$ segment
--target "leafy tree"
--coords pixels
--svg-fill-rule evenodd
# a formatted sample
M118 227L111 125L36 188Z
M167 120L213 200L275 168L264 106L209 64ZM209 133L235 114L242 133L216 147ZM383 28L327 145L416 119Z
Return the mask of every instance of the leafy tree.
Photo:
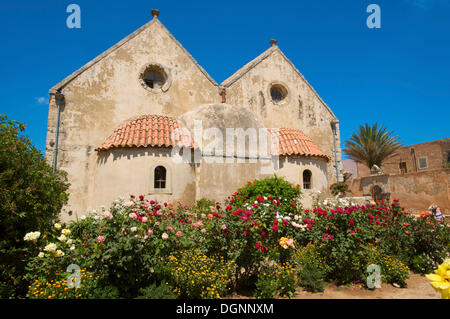
M53 173L52 168L45 160L44 156L32 143L27 137L20 135L25 128L25 124L9 120L6 115L0 115L0 280L3 286L0 297L20 296L25 292L20 289L27 289L22 281L25 267L28 257L26 246L24 239L25 234L32 231L40 231L43 235L58 219L58 215L62 207L68 200L67 190L69 186L65 172L58 171Z
M353 160L363 163L369 167L369 169L376 165L381 168L382 163L388 158L396 153L397 150L404 145L399 140L399 136L393 136L393 133L388 131L383 125L379 126L376 122L372 127L366 123L365 125L359 127L357 133L353 133L348 141L346 141L345 146L346 147L343 151Z

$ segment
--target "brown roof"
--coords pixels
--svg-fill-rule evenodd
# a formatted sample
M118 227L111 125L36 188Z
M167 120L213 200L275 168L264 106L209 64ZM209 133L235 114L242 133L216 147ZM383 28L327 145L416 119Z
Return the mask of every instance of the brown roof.
M270 129L270 133L274 136L278 136L279 147L278 151L278 155L293 155L310 156L323 157L330 161L330 157L321 151L317 145L312 140L312 139L303 133L297 130L286 128L280 128L276 129Z
M146 147L150 146L155 147L171 147L176 145L193 147L193 140L188 136L182 134L182 131L176 131L177 128L183 128L176 119L170 117L157 115L144 115L128 121L116 128L112 135L99 147L96 149L97 151L106 150L113 148L140 147Z
M183 146L194 147L194 142L191 137L181 131L175 131L183 126L175 119L170 117L158 115L145 115L129 120L115 129L113 133L96 151L108 150L114 148L141 147L172 147L176 145ZM270 134L278 137L279 146L272 149L276 155L294 155L323 157L329 160L329 156L320 151L319 147L308 136L297 130L286 128L281 128L277 129L269 129Z

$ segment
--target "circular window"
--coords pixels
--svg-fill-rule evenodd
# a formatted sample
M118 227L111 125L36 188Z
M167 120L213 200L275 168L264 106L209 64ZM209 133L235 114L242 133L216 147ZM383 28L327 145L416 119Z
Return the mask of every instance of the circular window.
M286 88L283 85L279 84L275 84L271 86L270 91L270 95L273 102L277 104L280 103L285 100L288 94L288 92Z
M162 66L158 64L150 64L143 68L140 74L139 80L144 87L145 88L155 93L162 91L164 92L167 91L170 85L170 75L168 71Z

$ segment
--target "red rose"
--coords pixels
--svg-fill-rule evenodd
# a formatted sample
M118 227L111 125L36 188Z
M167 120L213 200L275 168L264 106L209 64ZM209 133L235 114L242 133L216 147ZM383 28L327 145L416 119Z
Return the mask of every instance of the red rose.
M264 253L268 252L267 251L267 248L264 246L261 247L261 252Z
M255 245L255 249L259 250L261 246L261 243L259 242L258 241Z

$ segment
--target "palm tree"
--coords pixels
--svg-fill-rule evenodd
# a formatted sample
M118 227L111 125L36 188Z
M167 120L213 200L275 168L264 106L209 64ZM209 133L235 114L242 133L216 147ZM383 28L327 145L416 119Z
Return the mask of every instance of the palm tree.
M343 151L352 159L357 162L361 162L367 165L370 170L375 165L381 168L382 163L388 158L396 153L397 150L404 145L399 140L399 136L393 136L393 132L389 132L381 124L380 128L376 122L372 127L366 123L364 126L360 126L357 133L353 133L348 141L346 141L345 146L346 147Z

